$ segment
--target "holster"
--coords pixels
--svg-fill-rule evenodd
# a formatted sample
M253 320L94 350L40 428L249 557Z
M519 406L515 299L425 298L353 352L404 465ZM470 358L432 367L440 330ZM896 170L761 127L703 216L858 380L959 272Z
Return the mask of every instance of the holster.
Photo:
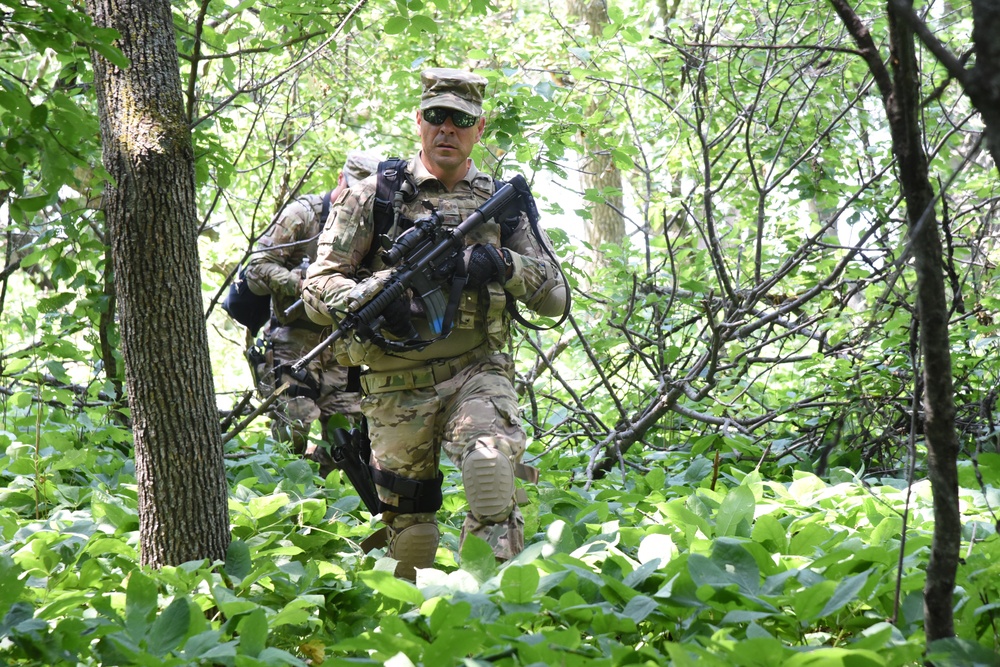
M381 513L380 505L369 465L371 451L370 444L366 429L356 429L334 428L331 433L331 456L338 469L343 471L370 513L373 515Z

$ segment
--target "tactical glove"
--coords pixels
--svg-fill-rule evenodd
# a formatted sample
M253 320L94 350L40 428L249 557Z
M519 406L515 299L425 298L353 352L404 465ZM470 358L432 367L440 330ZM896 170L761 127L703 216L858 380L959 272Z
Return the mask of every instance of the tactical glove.
M470 287L477 288L487 283L496 280L504 283L506 276L506 265L500 251L491 244L477 244L472 249L467 262L467 271L468 279L466 284Z
M414 328L411 319L410 299L407 295L389 303L389 304L382 313L385 330L395 337L401 339L408 339L417 337L419 335Z

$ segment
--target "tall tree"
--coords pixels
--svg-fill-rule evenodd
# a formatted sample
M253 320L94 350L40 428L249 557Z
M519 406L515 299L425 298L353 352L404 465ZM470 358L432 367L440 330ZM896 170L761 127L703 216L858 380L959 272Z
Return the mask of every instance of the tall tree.
M979 113L985 127L986 144L996 167L1000 169L1000 42L996 39L1000 26L1000 4L992 0L974 0L971 4L973 23L972 38L974 45L975 63L967 69L964 64L965 56L958 58L933 33L927 24L919 18L908 0L891 0L889 5L900 21L919 38L945 68L949 76L958 81L967 97Z
M608 126L603 121L599 121L583 129L581 136L584 153L580 161L581 183L588 199L594 202L589 208L590 219L584 222L588 241L594 249L597 257L601 258L600 247L604 243L620 244L625 237L621 173L599 134ZM569 15L583 21L588 25L591 38L599 38L605 25L609 22L606 0L569 0L567 8ZM588 101L587 116L593 119L609 112L606 106L601 104L599 96L595 95Z
M112 179L103 201L119 306L126 380L134 432L142 563L155 567L197 559L223 559L229 543L227 490L205 322L203 318L198 250L193 147L183 102L170 0L131 1L87 0L87 10L96 25L115 29L120 35L115 44L129 61L123 66L95 52L93 56L105 166Z
M928 173L928 159L923 147L923 127L920 120L921 98L914 32L893 3L888 10L891 70L886 67L868 30L851 8L841 0L832 0L833 6L858 44L879 89L886 112L902 195L906 203L910 252L915 264L917 282L916 307L918 315L922 361L923 427L928 454L928 470L933 490L935 527L924 592L925 631L929 641L954 636L953 596L961 539L961 514L959 509L957 460L959 445L955 427L955 407L948 325L949 313L944 281L942 244L935 209L935 197Z

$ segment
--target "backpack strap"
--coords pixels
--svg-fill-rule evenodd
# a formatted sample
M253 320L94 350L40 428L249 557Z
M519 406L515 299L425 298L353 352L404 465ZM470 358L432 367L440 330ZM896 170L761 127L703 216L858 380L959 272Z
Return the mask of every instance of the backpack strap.
M329 190L323 197L319 223L320 223L320 230L324 229L331 207L331 201L333 190Z
M409 173L406 160L394 156L380 162L378 166L376 190L373 206L374 229L376 236L387 233L397 220L398 212L398 205L405 201L409 201L415 198L417 189L411 174ZM410 183L409 193L402 190L404 183Z
M519 210L518 215L509 217L505 220L499 221L501 228L501 246L512 235L520 221L520 213L524 212L529 224L529 228L542 249L556 266L560 267L560 261L546 243L539 227L539 214L535 200L525 180L521 176L512 183L518 191L519 197ZM559 327L568 317L571 307L571 288L565 275L560 269L560 275L566 290L566 303L563 312L557 322L550 326L542 326L534 324L522 316L518 310L516 300L507 292L507 311L516 322L529 329L540 331L550 330ZM498 186L504 182L497 179Z
M501 247L505 246L515 231L520 223L520 215L521 211L528 212L523 203L523 194L519 201L519 206L517 210L513 212L508 211L508 215L503 219L495 218L500 227L500 239ZM507 181L493 177L494 191L495 192L508 183ZM536 220L537 218L537 207L536 210ZM532 205L534 203L532 198ZM529 220L531 219L529 214Z

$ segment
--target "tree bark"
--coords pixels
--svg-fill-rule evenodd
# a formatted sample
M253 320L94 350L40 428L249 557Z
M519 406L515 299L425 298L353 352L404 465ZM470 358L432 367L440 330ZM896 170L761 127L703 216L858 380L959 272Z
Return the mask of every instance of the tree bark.
M935 523L924 591L924 626L928 642L954 636L953 597L961 540L961 518L958 501L957 457L959 449L955 425L955 411L948 325L949 315L943 275L943 255L935 209L934 193L928 174L928 161L923 146L920 119L920 88L914 34L889 6L890 46L894 85L886 104L894 154L897 161L900 185L906 202L910 247L917 279L917 301L924 384L924 430L933 500Z
M170 0L87 0L87 11L97 26L116 29L121 36L115 44L132 63L124 70L97 53L92 54L99 107L104 164L111 177L103 202L120 314L122 350L134 434L142 564L155 567L202 559L224 559L229 542L227 489L206 328L202 313L201 283L197 239L193 149L188 121L185 116Z
M1000 4L995 0L971 0L973 23L972 39L975 46L975 64L967 70L963 61L954 55L931 31L927 24L919 18L912 8L912 0L890 0L889 5L896 13L899 20L912 30L945 68L951 76L959 82L965 94L979 113L984 125L987 149L994 161L994 167L1000 169L1000 42L995 38L1000 32Z
M958 501L957 457L959 449L955 425L955 409L948 326L949 316L943 274L943 254L934 205L935 199L928 173L928 159L923 147L920 117L920 88L913 27L905 14L912 11L912 2L901 8L895 0L888 5L891 76L886 68L868 31L844 0L831 0L832 5L859 46L879 88L886 109L900 186L906 205L909 228L909 251L913 258L917 281L916 301L923 368L923 424L934 509L935 524L924 591L925 632L928 642L954 636L953 596L961 541L961 517Z
M584 227L588 243L593 247L596 259L600 261L603 255L599 248L604 243L620 244L625 238L624 218L621 214L624 199L619 195L602 195L604 203L592 203L589 207L590 219L585 221ZM581 137L585 155L581 159L581 184L585 191L594 190L601 193L608 189L621 192L622 176L609 151L603 149L598 141L591 135L585 134ZM592 36L600 36L604 27L609 21L605 0L568 0L567 6L569 14L587 22ZM588 105L587 114L590 118L601 110L597 99L592 98Z

